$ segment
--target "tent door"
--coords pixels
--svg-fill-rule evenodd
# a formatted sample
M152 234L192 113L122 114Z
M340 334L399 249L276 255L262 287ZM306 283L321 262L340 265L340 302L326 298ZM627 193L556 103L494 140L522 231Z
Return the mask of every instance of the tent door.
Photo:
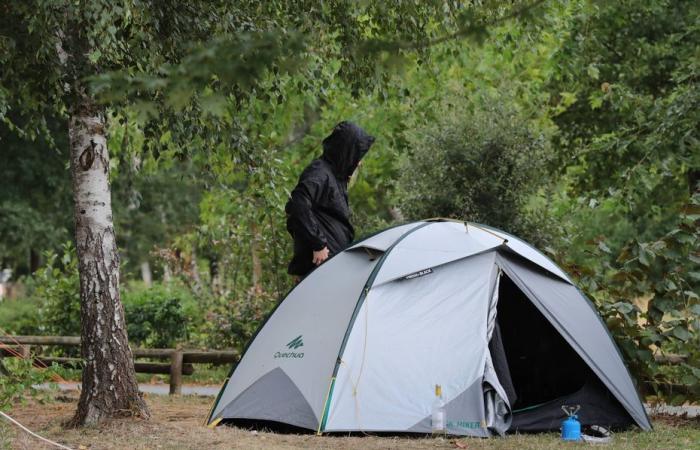
M499 288L498 315L489 347L494 363L495 372L506 393L513 411L513 418L510 430L530 431L558 429L564 416L560 406L572 402L582 405L581 420L591 416L592 423L621 426L629 423L629 416L582 359L509 277L503 273Z

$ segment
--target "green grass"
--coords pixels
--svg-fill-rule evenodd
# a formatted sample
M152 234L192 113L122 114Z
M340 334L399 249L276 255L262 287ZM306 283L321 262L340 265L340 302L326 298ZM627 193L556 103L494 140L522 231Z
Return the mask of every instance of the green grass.
M255 433L242 429L224 426L211 429L204 427L202 423L214 399L195 396L146 396L152 415L151 420L119 419L109 421L99 426L80 429L65 429L62 424L75 412L78 393L74 392L57 394L56 401L45 404L34 402L15 406L10 413L18 420L33 430L48 438L75 448L80 446L110 450L129 448L140 449L219 449L242 448L246 449L307 448L363 450L368 449L515 449L532 450L569 448L574 449L592 448L628 450L663 449L700 449L700 419L688 420L665 417L652 418L655 429L649 433L636 429L615 433L611 443L599 445L562 442L558 433L511 435L501 438L484 439L474 438L437 438L400 435L394 436L317 436L313 434L277 434L263 431ZM14 427L0 422L0 448L42 448L36 441Z

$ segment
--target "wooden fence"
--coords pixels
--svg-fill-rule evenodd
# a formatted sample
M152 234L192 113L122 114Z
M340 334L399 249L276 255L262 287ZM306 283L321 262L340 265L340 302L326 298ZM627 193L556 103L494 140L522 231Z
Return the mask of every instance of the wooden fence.
M135 370L139 373L169 374L170 395L180 395L182 388L182 376L194 374L194 364L204 364L227 365L236 362L240 355L234 351L208 351L177 348L154 349L138 348L132 349L134 360ZM41 356L39 351L32 347L52 346L63 347L80 347L80 337L74 336L0 336L0 357L9 357L19 355L24 358L32 358L35 364L49 365L55 363L64 366L78 369L82 369L82 358L57 357ZM153 360L169 360L165 363L137 361L138 357Z

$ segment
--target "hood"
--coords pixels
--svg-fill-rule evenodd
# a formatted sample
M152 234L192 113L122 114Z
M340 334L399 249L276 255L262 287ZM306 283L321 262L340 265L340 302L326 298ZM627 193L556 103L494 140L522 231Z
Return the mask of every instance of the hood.
M345 181L350 178L357 167L360 161L368 151L375 140L373 136L368 135L364 130L354 123L343 121L336 125L330 135L323 140L323 154L322 158L332 167L336 178Z

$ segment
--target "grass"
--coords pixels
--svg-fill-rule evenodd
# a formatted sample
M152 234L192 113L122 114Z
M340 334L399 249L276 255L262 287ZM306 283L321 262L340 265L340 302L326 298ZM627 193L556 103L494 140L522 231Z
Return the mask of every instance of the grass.
M330 449L452 449L456 448L479 449L536 449L583 448L589 445L581 443L564 444L556 433L521 435L510 435L504 438L484 439L469 438L455 439L434 438L357 436L322 436L255 432L229 427L206 428L201 424L213 399L193 396L173 397L146 396L153 416L149 421L134 419L116 419L95 427L80 429L64 429L62 423L70 418L76 407L77 393L55 395L55 401L45 404L33 402L16 406L9 412L14 418L45 437L77 449L229 449L233 448L252 449L282 449L305 448ZM596 445L597 448L641 450L646 449L700 449L700 419L686 420L657 415L654 419L655 430L651 432L632 430L615 434L612 444ZM0 449L51 449L15 428L0 422Z

